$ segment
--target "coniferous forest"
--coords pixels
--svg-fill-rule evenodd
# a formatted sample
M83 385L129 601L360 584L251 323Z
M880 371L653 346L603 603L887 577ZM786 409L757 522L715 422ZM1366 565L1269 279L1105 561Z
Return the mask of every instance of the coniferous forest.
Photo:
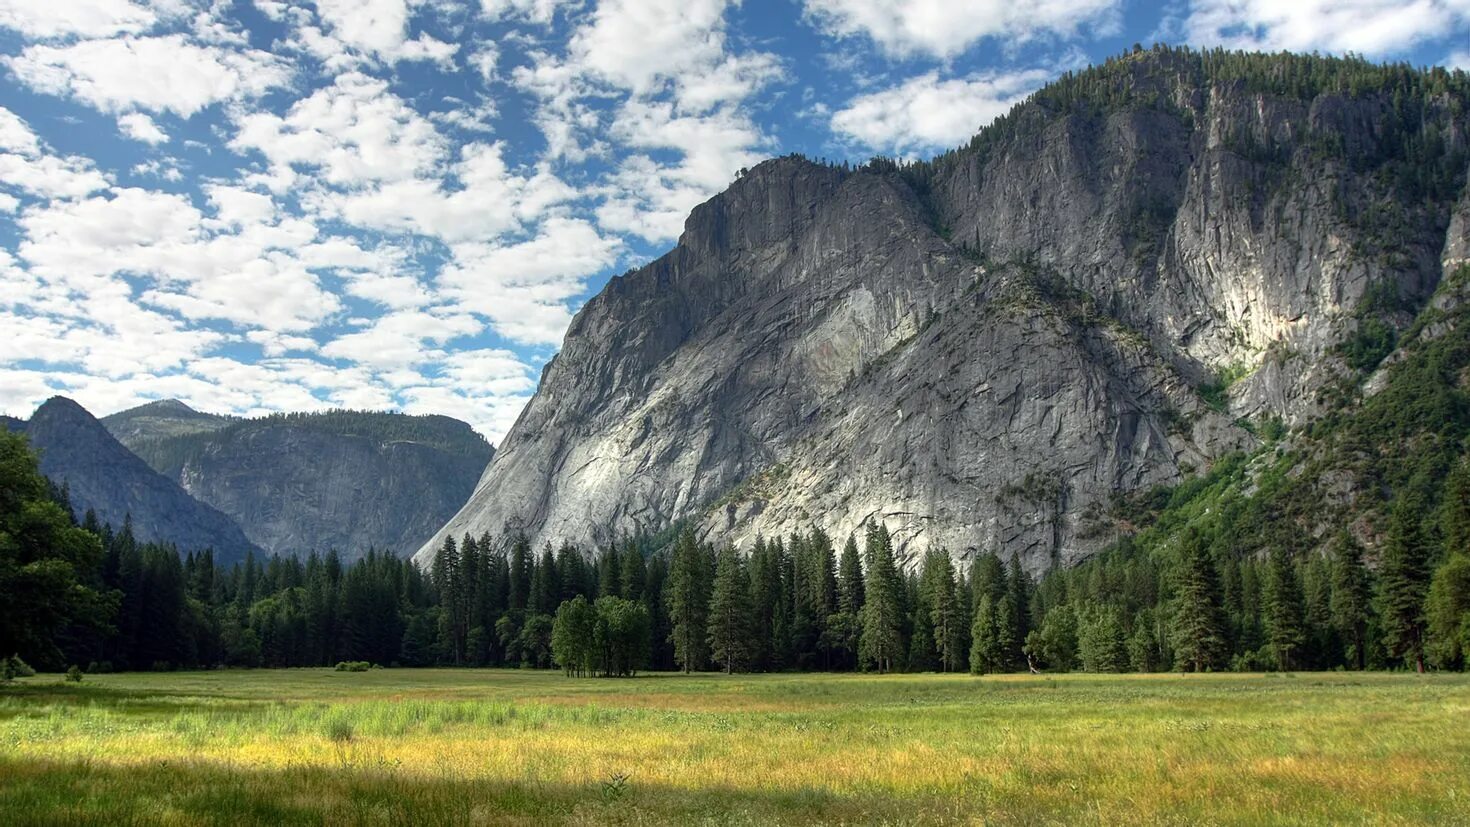
M688 526L661 537L632 538L607 549L533 548L521 537L468 536L443 543L429 572L381 552L345 566L336 554L250 559L228 570L215 567L211 553L136 542L128 524L116 529L70 513L66 492L45 481L22 437L0 433L0 596L7 608L0 625L0 650L40 668L80 667L85 671L317 666L359 661L382 666L500 666L565 670L570 675L631 675L641 670L726 671L838 670L975 672L1357 669L1463 669L1470 640L1470 470L1462 465L1445 481L1438 511L1426 514L1423 494L1400 498L1377 567L1370 567L1363 547L1344 531L1320 555L1221 555L1219 538L1189 526L1161 554L1128 539L1080 566L1033 577L1013 558L985 552L960 565L944 550L931 550L915 566L900 567L890 533L880 524L838 543L819 530L757 543L745 552L700 543ZM1189 500L1189 489L1153 494Z

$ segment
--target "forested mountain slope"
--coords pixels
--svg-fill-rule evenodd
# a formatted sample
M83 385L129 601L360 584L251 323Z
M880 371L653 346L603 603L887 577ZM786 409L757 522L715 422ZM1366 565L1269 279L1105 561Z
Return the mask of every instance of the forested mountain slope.
M1157 49L1127 55L1049 85L956 151L912 166L878 161L854 170L788 157L761 164L692 213L677 246L663 258L614 280L579 312L539 388L464 508L419 553L425 563L444 536L525 530L534 542L606 543L616 532L656 531L692 519L708 540L739 543L816 527L841 538L871 520L884 522L909 558L932 546L966 557L984 549L1017 556L1033 571L1086 558L1135 528L1113 518L1121 497L1183 482L1228 456L1260 450L1263 436L1371 414L1372 376L1444 281L1470 254L1470 192L1466 156L1470 77L1348 59ZM1312 481L1365 503L1392 499L1392 482L1342 476ZM1323 543L1321 526L1303 526L1304 542Z

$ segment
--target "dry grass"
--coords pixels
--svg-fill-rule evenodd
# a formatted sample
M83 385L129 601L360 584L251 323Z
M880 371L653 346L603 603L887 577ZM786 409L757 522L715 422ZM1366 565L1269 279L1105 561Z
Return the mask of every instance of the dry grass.
M42 675L0 692L0 823L330 824L451 823L1216 823L1470 823L1470 678L1388 675L1012 677L812 675L644 677L630 681L564 678L558 673L456 670L280 671L97 675L78 688Z

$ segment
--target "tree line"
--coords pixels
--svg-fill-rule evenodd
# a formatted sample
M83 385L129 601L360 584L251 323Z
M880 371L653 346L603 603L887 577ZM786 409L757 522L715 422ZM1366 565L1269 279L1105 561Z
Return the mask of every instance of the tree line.
M746 552L701 542L687 526L670 541L636 537L589 554L571 545L534 552L524 536L447 538L428 570L376 551L348 566L336 554L248 559L229 569L217 567L210 552L180 554L173 546L138 542L127 522L119 530L70 514L66 492L46 483L22 437L0 433L0 633L0 649L46 669L78 664L90 670L329 665L350 660L402 666L460 665L560 668L572 675L631 675L641 670L726 671L839 670L976 672L1432 668L1464 669L1470 632L1470 470L1457 471L1431 527L1411 491L1402 496L1375 567L1352 536L1343 531L1322 555L1229 555L1196 528L1183 530L1167 544L1147 549L1125 542L1081 565L1032 578L1017 557L985 552L960 565L938 548L905 568L884 525L874 523L838 548L822 530L758 541Z

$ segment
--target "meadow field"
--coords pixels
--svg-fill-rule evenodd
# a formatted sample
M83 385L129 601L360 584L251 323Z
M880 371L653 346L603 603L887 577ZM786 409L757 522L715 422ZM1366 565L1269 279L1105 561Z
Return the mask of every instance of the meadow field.
M647 675L632 680L567 678L558 673L502 670L372 670L366 674L304 669L96 675L77 685L43 674L0 689L0 824L588 824L967 823L1470 824L1470 676L1385 674L1032 676L892 675Z

